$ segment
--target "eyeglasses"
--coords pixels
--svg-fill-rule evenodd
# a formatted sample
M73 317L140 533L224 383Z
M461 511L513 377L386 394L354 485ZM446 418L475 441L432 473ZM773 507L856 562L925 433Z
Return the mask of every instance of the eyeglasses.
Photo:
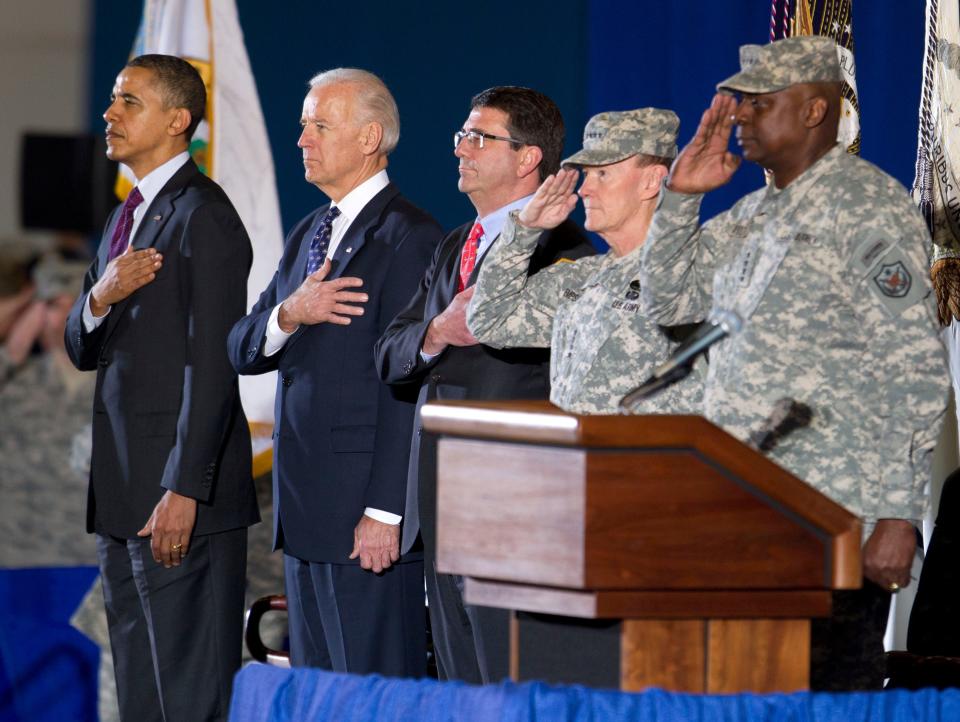
M476 130L467 131L462 129L454 133L454 148L456 149L464 139L467 139L471 147L478 149L483 149L485 139L492 140L496 140L508 142L519 147L525 144L524 142L510 137L499 136Z

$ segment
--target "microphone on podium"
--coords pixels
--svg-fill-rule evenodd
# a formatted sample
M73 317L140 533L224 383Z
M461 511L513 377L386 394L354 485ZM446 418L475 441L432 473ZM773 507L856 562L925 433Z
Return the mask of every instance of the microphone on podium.
M739 332L742 327L742 319L734 311L720 310L698 327L691 336L678 347L667 361L654 370L653 374L642 384L622 398L619 405L621 410L629 412L638 402L648 399L681 380L689 374L697 357L704 353L712 346L723 339Z
M808 426L812 419L813 414L812 409L806 404L787 397L778 400L775 404L771 413L757 430L751 433L748 445L762 452L772 451L780 441L796 430Z

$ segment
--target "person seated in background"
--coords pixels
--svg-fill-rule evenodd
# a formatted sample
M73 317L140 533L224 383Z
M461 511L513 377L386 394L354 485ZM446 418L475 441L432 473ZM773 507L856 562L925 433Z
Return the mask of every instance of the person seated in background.
M641 277L643 310L662 325L703 319L711 311L733 311L744 320L741 331L713 347L704 392L704 416L744 441L763 423L779 400L789 398L812 409L812 422L779 444L770 455L776 462L864 520L863 589L834 592L832 617L813 621L810 687L823 690L880 688L885 672L883 641L891 593L909 584L916 543L915 523L924 515L932 454L947 408L949 378L928 271L926 224L906 192L893 178L837 144L842 76L834 40L808 35L740 49L741 71L721 83L692 140L679 154L664 185L645 246ZM727 149L734 128L743 157L771 173L771 182L703 225L698 221L702 195L729 182L742 160Z
M669 356L672 344L663 331L639 309L641 252L661 184L676 153L677 117L671 110L644 108L630 111L601 113L591 118L584 129L582 150L562 162L562 170L546 178L535 194L521 209L513 211L480 273L467 316L468 326L478 340L495 348L551 347L551 401L565 410L578 413L617 413L620 399ZM577 202L577 194L583 199L587 230L598 233L611 247L606 254L553 265L528 277L531 258L543 233L565 221ZM666 391L643 409L685 413L697 408L700 388L693 378ZM584 179L576 195L573 190L581 171Z

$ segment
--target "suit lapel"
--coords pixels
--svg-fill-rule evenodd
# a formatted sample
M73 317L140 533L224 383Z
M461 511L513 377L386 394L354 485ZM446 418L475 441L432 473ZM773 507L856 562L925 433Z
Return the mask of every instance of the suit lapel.
M400 191L392 184L387 184L362 210L358 217L352 222L340 242L331 260L331 270L325 280L333 280L342 276L352 260L365 244L368 233L378 225L384 208ZM318 229L322 218L330 205L326 205L317 211L316 219L302 240L296 261L293 268L294 275L288 295L297 289L305 276L309 245ZM295 344L309 327L300 326L286 343L287 349Z
M486 256L492 251L494 244L496 244L499 238L498 235L487 248L484 253L477 258L473 269L468 279L467 287L473 286L477 281L481 267ZM458 256L458 262L460 257ZM459 266L458 268L458 274L459 272Z
M461 258L465 241L473 224L471 222L455 230L448 242L450 246L446 251L442 272L435 274L434 282L436 286L436 296L438 303L438 312L442 312L453 299L457 293L459 281L459 271Z
M116 226L119 221L122 205L120 203L112 213L105 230L98 250L97 259L97 278L102 277L105 272L108 262L111 244L111 240Z
M386 205L394 199L399 193L398 189L390 182L372 199L363 208L357 218L353 220L340 242L331 260L332 268L327 280L331 280L341 277L366 243L369 233L381 223L381 217Z
M147 209L138 227L132 242L134 250L140 250L154 246L161 232L175 209L175 202L192 179L200 173L193 160L188 160L171 178L161 190ZM113 306L108 316L106 338L110 336L128 307L134 293Z
M326 205L317 211L314 219L302 237L298 246L296 258L291 268L291 275L289 279L289 286L286 290L284 297L288 296L296 290L305 279L310 245L319 229L322 218L330 205Z

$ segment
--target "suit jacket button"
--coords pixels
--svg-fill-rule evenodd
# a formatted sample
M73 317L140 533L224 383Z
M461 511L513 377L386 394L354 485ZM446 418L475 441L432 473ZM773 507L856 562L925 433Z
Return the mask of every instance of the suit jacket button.
M99 367L107 367L109 364L109 360L105 358L100 358L98 362Z
M442 377L438 374L435 374L431 375L431 380L435 383L439 383L442 379Z
M283 376L282 379L282 383L284 387L289 387L292 383L292 378L288 376Z

